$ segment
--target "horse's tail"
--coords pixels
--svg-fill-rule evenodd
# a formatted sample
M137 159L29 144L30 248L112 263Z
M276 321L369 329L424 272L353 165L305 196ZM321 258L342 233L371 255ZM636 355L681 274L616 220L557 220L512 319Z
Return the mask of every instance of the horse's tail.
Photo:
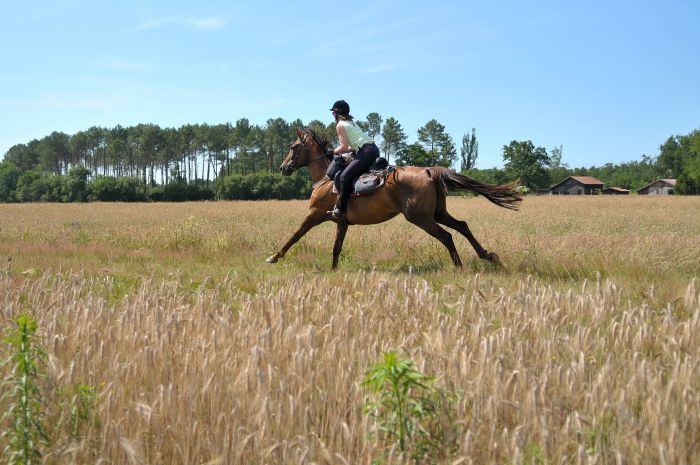
M495 204L501 207L513 210L517 210L522 199L517 189L520 184L518 180L500 186L483 183L443 167L432 167L427 169L431 177L440 183L444 190L469 190L482 195Z

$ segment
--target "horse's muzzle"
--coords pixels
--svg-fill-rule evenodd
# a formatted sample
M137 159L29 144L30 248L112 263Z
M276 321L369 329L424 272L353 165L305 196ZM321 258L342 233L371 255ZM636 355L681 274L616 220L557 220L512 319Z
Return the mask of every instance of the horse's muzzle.
M279 169L282 175L285 176L289 176L294 172L294 168L295 167L290 164L282 164Z

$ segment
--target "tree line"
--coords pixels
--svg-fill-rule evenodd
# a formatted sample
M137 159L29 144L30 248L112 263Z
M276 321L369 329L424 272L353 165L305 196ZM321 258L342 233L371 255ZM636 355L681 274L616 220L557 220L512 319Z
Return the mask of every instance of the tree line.
M154 124L109 128L93 127L72 135L59 132L9 148L0 164L0 202L52 201L57 202L108 201L166 201L228 199L288 199L308 197L312 187L305 169L288 178L276 174L296 134L296 127L310 127L323 137L337 143L335 124L314 120L305 124L299 119L289 122L281 118L268 119L264 125L251 124L248 119L242 118L231 124L189 124L176 128L162 128ZM400 123L395 117L382 118L376 111L356 122L377 142L384 157L398 165L431 166L459 166L459 170L475 178L494 183L502 183L519 177L530 191L542 190L570 175L591 175L608 184L633 189L638 188L660 177L678 178L678 193L700 193L700 134L697 130L687 135L670 137L661 147L658 157L643 156L641 161L587 168L571 168L562 162L563 147L554 147L549 151L528 141L513 141L503 147L504 168L477 169L478 145L475 128L463 135L459 150L444 125L433 119L417 130L415 142L410 143Z
M563 146L554 147L548 152L544 147L537 147L530 141L512 141L503 147L504 169L479 170L475 169L465 171L470 175L480 180L499 184L513 179L519 178L528 191L540 191L544 190L569 176L593 176L608 186L620 187L635 191L660 178L677 179L675 190L678 194L693 195L700 194L700 129L696 129L688 134L671 136L661 145L657 156L642 155L640 160L617 164L607 163L600 167L586 167L572 168L562 162Z

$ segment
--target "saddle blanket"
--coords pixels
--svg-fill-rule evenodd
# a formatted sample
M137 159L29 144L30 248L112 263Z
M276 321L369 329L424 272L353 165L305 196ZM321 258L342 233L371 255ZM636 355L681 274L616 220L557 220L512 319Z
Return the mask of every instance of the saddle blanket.
M362 174L355 182L351 196L361 196L373 194L378 189L385 184L386 176L383 172L376 173L371 172ZM339 176L337 176L333 186L333 193L338 194L339 192Z

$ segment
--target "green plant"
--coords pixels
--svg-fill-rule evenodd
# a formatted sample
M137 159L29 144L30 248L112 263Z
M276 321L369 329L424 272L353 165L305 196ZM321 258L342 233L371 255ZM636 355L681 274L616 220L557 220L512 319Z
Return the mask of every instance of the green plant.
M59 400L62 407L61 417L59 421L57 429L61 430L65 424L68 429L68 437L70 441L80 439L88 435L91 428L99 428L101 425L100 419L97 414L98 402L98 390L97 386L86 384L64 386L58 390Z
M586 447L586 452L591 455L599 454L607 458L611 453L613 438L617 425L617 416L612 412L605 412L600 418L596 419L591 427L584 431L584 436Z
M523 450L523 456L522 463L526 465L544 465L546 462L544 454L542 447L538 443L533 441L529 441L525 446Z
M449 410L445 408L449 402L434 385L434 378L417 371L413 360L401 358L392 352L382 354L384 358L366 371L362 385L369 391L366 401L365 411L376 420L378 430L386 435L391 442L397 442L401 452L407 453L417 462L440 450L444 442L446 430L441 427L440 416Z
M7 437L8 443L3 451L8 464L28 465L40 462L42 446L48 445L48 437L43 422L44 413L42 409L41 394L39 383L44 376L43 370L46 354L35 336L38 325L35 319L23 313L15 319L16 328L5 340L12 347L12 352L2 365L11 364L11 370L2 383L4 394L0 399L0 403L10 403L2 418L2 423L11 422L10 426L4 430L1 436L4 441Z

